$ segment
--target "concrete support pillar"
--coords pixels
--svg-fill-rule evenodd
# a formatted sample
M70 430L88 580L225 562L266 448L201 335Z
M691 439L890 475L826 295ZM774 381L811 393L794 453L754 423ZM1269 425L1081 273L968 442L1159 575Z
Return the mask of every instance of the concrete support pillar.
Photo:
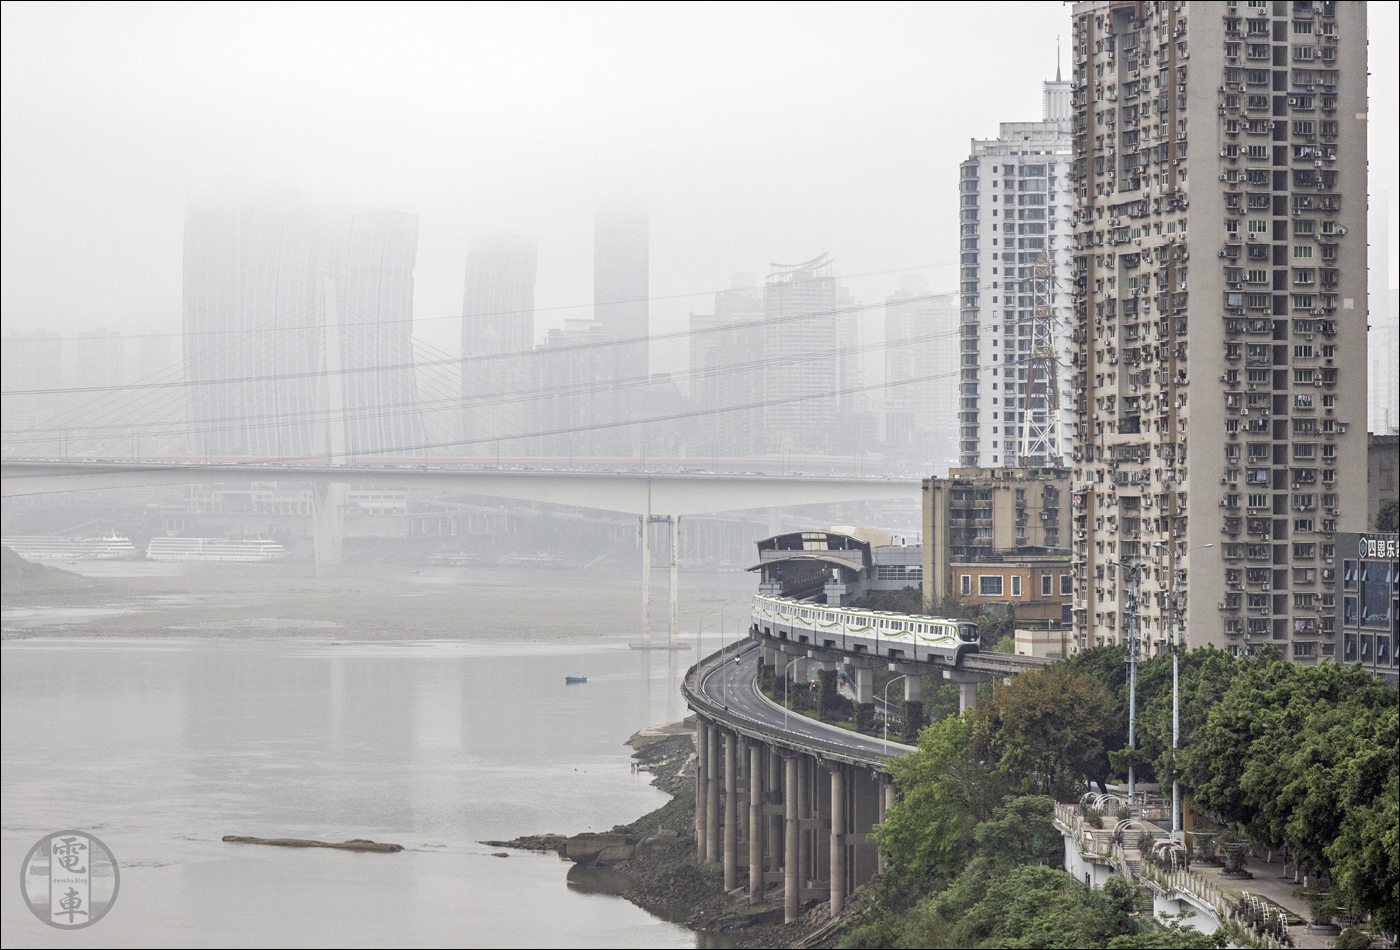
M812 762L806 755L798 757L798 773L797 806L799 820L805 820L813 817L812 808L811 782ZM803 830L799 835L797 867L800 885L804 887L813 879L812 833Z
M724 887L727 892L737 887L737 852L738 830L740 821L737 782L739 771L739 763L737 757L737 737L732 733L726 733L725 738L725 791L723 841Z
M799 790L798 757L790 754L785 760L784 819L784 923L792 923L797 919L800 907L799 896L799 819L798 806Z
M706 819L705 848L705 862L714 863L720 860L720 843L719 832L721 820L719 798L719 783L718 766L720 758L719 748L720 736L717 727L712 724L708 726L709 738L707 746Z
M855 694L855 702L862 705L873 703L873 669L866 667L855 666L850 668Z
M885 822L890 808L894 803L894 784L886 779L881 782L878 816L879 823ZM878 852L877 865L877 870L883 873L887 868L887 860L882 849Z
M673 651L679 647L678 615L679 583L678 564L678 545L680 516L676 515L670 521L670 592L669 615L669 646Z
M768 794L765 799L766 803L776 804L783 801L783 759L771 745L766 751L767 767L767 784ZM767 860L766 869L776 871L782 864L781 850L783 838L782 816L776 813L767 816Z
M847 809L844 767L834 765L830 770L831 793L830 874L830 912L832 917L838 916L844 911L846 892L846 860L847 856L845 818Z
M977 683L959 683L960 697L960 714L976 708L977 704Z
M763 746L755 742L749 748L750 803L749 812L749 879L751 904L761 903L764 896L764 869L763 862L764 844L763 797Z
M702 862L706 860L706 849L707 831L706 816L708 771L707 756L710 726L702 719L697 719L696 729L697 755L695 802L695 820L697 851L697 859Z
M977 702L976 688L979 681L985 681L989 678L985 675L963 670L945 670L943 672L944 679L958 684L960 689L960 713L976 708Z
M754 744L747 739L741 737L738 741L738 755L739 767L736 782L741 796L748 790L751 783L750 747ZM750 809L739 806L738 811L738 839L741 845L748 842L751 836Z
M643 648L649 648L651 632L650 611L651 568L650 529L650 501L648 496L647 512L641 516L642 602L641 631Z
M921 695L922 677L918 675L907 675L904 680L904 698L906 702L916 702L921 701Z
M313 504L312 519L315 572L317 577L332 576L337 573L342 559L345 508L349 483L313 483Z

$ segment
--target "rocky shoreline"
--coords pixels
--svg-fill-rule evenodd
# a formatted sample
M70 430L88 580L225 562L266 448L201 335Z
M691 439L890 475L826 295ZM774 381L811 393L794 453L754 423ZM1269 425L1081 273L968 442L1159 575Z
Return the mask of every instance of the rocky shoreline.
M784 925L781 894L761 905L750 905L746 887L725 893L721 866L701 863L696 857L694 788L695 763L694 718L644 729L626 741L633 749L634 768L654 774L653 784L674 797L654 812L605 833L527 835L508 841L483 841L487 846L556 853L574 863L567 875L568 885L584 891L617 895L662 918L685 925L698 932L720 936L724 945L738 947L832 947L842 934L841 922L830 921L826 904L813 904L794 924Z

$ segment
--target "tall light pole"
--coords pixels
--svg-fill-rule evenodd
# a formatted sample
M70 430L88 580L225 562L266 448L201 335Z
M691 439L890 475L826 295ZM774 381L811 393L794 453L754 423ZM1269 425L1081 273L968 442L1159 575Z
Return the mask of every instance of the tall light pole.
M1137 613L1138 607L1138 570L1118 560L1109 563L1121 569L1128 575L1131 585L1127 600L1124 619L1128 629L1129 701L1128 745L1129 751L1135 751L1135 708L1136 666L1138 659ZM1130 761L1128 772L1128 792L1129 806L1131 809L1135 792L1135 767Z
M1179 571L1171 563L1171 582L1170 586L1171 608L1171 633L1169 641L1172 658L1172 680L1173 696L1172 719L1173 779L1172 788L1172 840L1181 840L1183 836L1180 793L1175 760L1179 742L1179 640L1178 635L1179 613L1179 596L1177 585ZM1189 548L1179 556L1183 560L1194 550L1213 547L1213 542ZM1166 547L1170 557L1172 548L1165 542L1157 542L1156 547Z
M884 719L884 753L888 756L888 721L889 717L888 690L893 683L907 678L909 674L903 674L888 681L883 691Z
M710 616L714 616L714 611L701 615L700 622L697 626L696 640L697 670L697 689L703 680L703 663L704 659L702 649L702 634L704 626L704 621Z
M720 662L724 663L724 652L727 646L724 630L724 611L726 607L739 602L743 599L736 599L724 603L718 608L721 643ZM727 687L728 673L726 673L722 680L723 702L727 710ZM737 646L737 635L736 637L736 648Z
M784 720L783 724L784 732L786 732L788 727L788 685L789 673L798 661L794 659L787 664L783 672L784 684Z

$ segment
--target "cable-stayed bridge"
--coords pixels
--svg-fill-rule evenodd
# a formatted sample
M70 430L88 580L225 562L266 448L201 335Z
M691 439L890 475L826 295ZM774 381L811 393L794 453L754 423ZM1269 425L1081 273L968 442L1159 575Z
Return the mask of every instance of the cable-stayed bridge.
M671 525L669 630L672 647L678 643L678 528L681 517L717 512L856 501L917 500L920 480L873 476L795 475L514 470L431 463L401 463L328 465L312 463L235 463L174 460L161 462L48 459L4 459L0 461L0 496L11 497L91 490L226 482L301 481L313 483L313 536L318 573L332 573L339 563L345 511L345 495L349 484L371 484L380 488L448 491L618 512L639 516L644 525L660 520ZM642 635L650 645L650 531L642 530Z

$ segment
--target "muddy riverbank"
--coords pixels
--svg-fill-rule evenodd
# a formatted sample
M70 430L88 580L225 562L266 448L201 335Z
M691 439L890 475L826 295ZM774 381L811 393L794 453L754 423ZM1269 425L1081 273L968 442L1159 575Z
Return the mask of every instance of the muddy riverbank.
M695 745L692 719L641 730L626 743L634 749L632 768L653 773L653 784L674 797L666 805L628 824L616 825L609 832L568 835L558 832L523 836L509 841L484 841L489 846L558 853L562 859L574 862L567 875L569 887L586 892L619 896L659 917L688 926L701 935L701 945L732 947L832 947L844 928L831 924L826 903L811 902L794 924L784 925L782 888L771 889L768 901L751 905L746 885L728 893L724 892L722 865L699 862L695 837Z

